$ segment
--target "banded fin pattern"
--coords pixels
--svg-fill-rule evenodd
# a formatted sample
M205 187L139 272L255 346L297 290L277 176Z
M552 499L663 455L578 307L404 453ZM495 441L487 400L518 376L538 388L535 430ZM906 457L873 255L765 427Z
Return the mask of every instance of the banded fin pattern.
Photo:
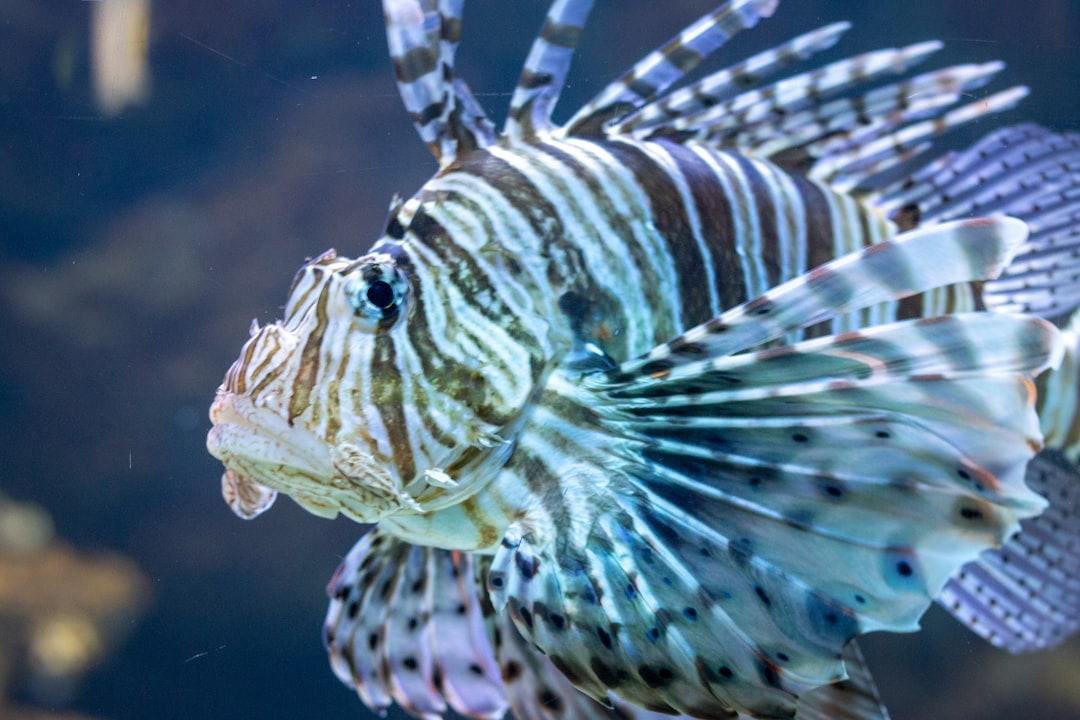
M629 701L655 711L721 718L725 708L773 718L790 715L797 695L843 676L838 652L856 633L882 629L908 631L955 569L1015 530L1017 519L1037 513L1045 503L1022 486L1022 469L1038 434L1029 389L1010 373L1036 370L1052 352L1045 324L1019 318L1009 324L1022 336L1034 330L1034 343L1006 333L984 339L1013 349L997 361L981 356L965 336L988 328L968 328L958 318L947 336L922 337L916 324L881 332L877 358L869 344L854 353L866 367L912 367L929 372L925 381L902 372L862 383L802 355L798 368L819 367L819 378L789 381L787 372L756 383L750 372L732 393L710 392L695 396L683 383L669 405L650 397L647 405L614 398L625 417L605 424L633 442L602 460L561 468L560 491L580 497L586 516L573 515L559 542L529 533L509 535L495 558L488 583L496 608L506 607L521 630L582 690L599 699L610 689ZM935 373L944 369L961 378L977 374L974 379L938 380Z
M852 87L888 75L902 74L923 61L943 46L938 41L928 41L901 48L887 48L861 54L783 79L764 87L747 90L719 103L679 115L653 128L653 134L672 134L689 135L725 146L725 138L730 138L752 127L767 123L814 106L830 98L849 91Z
M616 382L626 381L627 375L668 377L679 365L697 361L703 355L718 357L739 352L848 311L922 292L940 286L998 275L1027 235L1022 222L1008 218L984 218L943 224L912 231L827 263L703 324L658 347L647 354L620 367Z
M608 692L605 705L598 703L579 691L554 667L546 656L535 651L517 631L508 615L503 613L496 617L502 644L497 650L515 720L693 720L687 716L656 712L631 705L612 692ZM816 689L800 697L794 720L889 720L866 662L856 644L852 641L844 650L844 661L849 678ZM735 716L740 720L750 720L749 716L740 713Z
M344 559L326 589L331 600L324 625L324 639L334 673L372 709L380 712L394 702L419 718L440 719L448 707L470 718L502 718L508 706L499 671L489 640L483 604L476 591L473 560L469 554L410 545L374 528L362 537Z
M495 139L494 128L475 99L464 80L457 76L454 67L454 57L461 31L461 17L464 0L383 0L387 39L401 97L417 131L442 166L447 166L459 155L490 145Z
M933 71L881 86L855 97L842 96L792 113L786 110L775 117L722 137L723 142L765 156L789 161L797 155L805 155L800 165L808 167L818 159L839 149L856 147L912 120L932 116L959 100L961 93L969 92L988 82L1001 68L1001 63L987 63L983 65L961 65Z
M771 16L780 0L729 0L714 11L700 18L682 31L679 35L638 62L626 73L608 85L576 112L563 128L563 136L579 136L595 135L602 131L605 124L640 108L680 80L703 60L741 31L755 26L761 18Z
M717 71L702 79L645 105L612 125L609 134L623 134L633 131L637 134L680 117L684 117L719 103L760 83L765 79L793 64L807 59L814 54L831 48L851 26L848 22L839 22L806 33L776 47L755 55L730 67Z
M511 100L504 134L513 138L528 137L538 131L551 129L550 116L565 83L573 53L594 0L555 0L549 9L543 26L534 41Z
M1001 548L986 551L978 558L964 565L949 581L937 601L973 631L997 646L1014 653L1040 650L1056 646L1080 628L1080 474L1075 466L1055 451L1044 450L1028 464L1027 483L1031 489L1052 501L1044 514L1021 521L1021 529Z
M537 651L519 634L512 621L505 613L498 613L495 618L499 641L497 651L508 698L512 709L514 720L595 720L613 718L612 709L601 704L574 688L562 673L555 668L547 657Z

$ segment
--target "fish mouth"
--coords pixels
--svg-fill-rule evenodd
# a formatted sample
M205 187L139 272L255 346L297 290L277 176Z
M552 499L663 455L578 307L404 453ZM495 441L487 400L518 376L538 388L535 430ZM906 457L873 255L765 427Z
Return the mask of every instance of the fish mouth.
M411 498L391 497L381 489L383 485L395 486L391 469L375 462L373 457L352 445L334 446L298 422L293 423L270 408L257 406L249 398L220 388L208 413L213 424L206 441L208 452L227 467L222 483L230 506L242 517L252 517L268 507L269 500L253 510L235 493L238 487L247 490L246 497L272 498L274 491L286 494L307 510L318 516L332 518L341 513L360 523L373 523L406 505Z

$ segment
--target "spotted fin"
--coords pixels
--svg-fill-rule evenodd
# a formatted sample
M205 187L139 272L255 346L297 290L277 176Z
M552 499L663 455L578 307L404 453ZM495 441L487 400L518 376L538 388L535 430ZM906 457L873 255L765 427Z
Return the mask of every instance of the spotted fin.
M1080 472L1059 453L1044 450L1027 465L1027 485L1050 501L1050 506L1042 515L1022 521L1020 530L1001 548L990 550L963 566L949 581L937 601L975 632L997 646L1015 653L1033 651L1056 646L1080 628Z
M461 17L464 0L383 0L387 39L401 97L415 127L442 167L449 165L455 158L472 150L490 145L495 139L495 130L464 81L455 74L454 57L461 31Z
M1015 530L1019 519L1039 513L1045 502L1022 484L1023 469L1039 436L1029 383L1022 377L1049 362L1054 347L1052 328L1037 320L982 315L897 325L862 334L809 341L790 348L703 362L670 381L615 384L592 407L608 405L605 429L619 439L605 458L561 468L559 484L567 516L526 523L504 540L488 580L494 604L508 609L519 629L585 692L600 699L609 691L650 710L713 717L735 710L768 717L790 717L798 695L844 676L840 651L855 634L875 630L910 631L952 573L983 550L998 545ZM558 543L543 533L552 524L563 528Z
M520 632L580 689L600 701L610 692L648 710L706 717L793 716L798 696L845 677L842 649L855 634L876 630L909 631L955 571L987 549L999 546L1046 502L1023 484L1024 469L1041 442L1031 377L1060 359L1060 334L1045 320L987 313L905 322L763 350L761 344L840 312L927 288L923 284L978 280L998 271L1023 233L1007 239L1016 222L1003 219L941 226L835 261L724 314L612 372L588 375L577 387L585 417L594 417L593 454L568 458L548 480L559 499L540 504L507 534L492 563L487 585L496 609L506 608ZM925 252L936 259L932 266L908 272ZM934 243L911 257L903 255L932 238Z
M689 716L651 711L632 705L609 690L603 705L577 690L547 656L537 651L518 633L509 614L501 613L496 617L498 645L496 649L513 714L515 720L692 720ZM801 697L797 705L796 720L889 720L866 662L856 644L852 641L844 649L844 662L849 678L814 690ZM742 720L750 720L747 715L741 713L734 716Z
M414 716L428 720L440 718L450 709L469 718L502 718L509 708L516 720L680 720L635 709L611 695L603 706L575 689L557 669L521 637L507 616L495 617L481 582L489 559L459 552L411 545L374 529L361 538L341 564L328 586L330 603L323 634L335 674L374 711L382 713L394 702Z
M501 718L508 707L499 668L492 651L482 601L475 585L473 559L470 554L409 545L375 528L361 538L340 565L327 589L331 601L324 625L324 640L335 675L346 685L355 689L365 704L378 713L394 702L417 717L433 720L441 717L448 707L469 718Z

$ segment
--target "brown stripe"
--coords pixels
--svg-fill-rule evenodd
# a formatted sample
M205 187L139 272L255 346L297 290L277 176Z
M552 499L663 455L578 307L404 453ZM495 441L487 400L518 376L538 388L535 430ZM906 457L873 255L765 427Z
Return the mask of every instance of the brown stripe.
M274 345L273 351L264 351L264 360L250 374L252 378L258 377L260 373L264 373L255 385L250 389L249 396L256 399L261 393L283 373L286 367L285 359L280 355L281 347L276 332L270 330L262 346ZM269 369L265 370L268 365Z
M459 17L440 14L440 39L447 42L455 45L459 43L461 38L462 19Z
M806 221L807 262L809 269L834 259L834 241L831 215L828 201L821 187L797 174L792 174L791 177L794 181L800 195L803 199Z
M415 461L406 428L406 420L403 409L404 398L401 378L396 363L396 348L393 340L389 334L382 333L374 335L374 345L369 372L369 380L371 387L371 398L385 427L393 458L394 465L398 470L403 484L407 485L414 477L416 473Z
M543 40L554 46L571 49L576 47L581 37L582 29L580 26L573 24L562 24L553 22L549 17L543 25L540 36Z
M438 443L445 447L453 447L456 441L438 425L431 410L432 403L428 395L428 385L425 379L439 376L442 370L433 365L434 358L438 357L439 352L430 336L423 296L423 289L419 282L413 282L410 291L409 302L412 308L413 317L406 324L408 343L414 354L419 358L423 371L422 377L414 380L412 401L419 410L418 414L422 421L426 432ZM402 252L396 259L399 270L414 277L416 270L408 258ZM353 410L358 417L362 417L363 408L357 407Z
M605 225L611 230L611 239L604 241L613 253L626 252L642 279L642 287L626 290L641 293L641 298L611 297L609 292L601 290L593 275L593 269L586 266L583 259L571 259L570 263L581 265L576 277L552 278L553 284L568 286L591 302L595 309L602 307L612 317L606 322L614 336L602 343L605 350L614 358L626 358L626 350L622 343L624 336L620 329L635 315L625 309L625 302L642 302L654 309L654 317L658 323L656 330L670 336L676 329L662 319L671 317L670 300L661 293L656 275L659 269L653 266L634 229L633 220L648 221L643 212L629 217L615 208L609 196L613 189L605 187L603 179L590 169L552 143L543 145L538 148L566 168L566 175L571 175L588 187L588 196L580 198L573 197L557 172L544 169L549 181L565 195L562 204L576 215L583 215L582 206L589 205L601 215ZM556 237L557 244L551 243L544 251L550 256L569 256L579 251L578 246L569 247L562 237ZM596 144L619 158L617 151L622 145L605 143ZM609 178L608 182L621 188L619 181Z
M765 267L768 287L772 287L780 283L780 259L778 229L778 217L782 212L786 217L791 211L791 207L777 208L770 187L776 182L771 178L764 177L756 166L739 153L725 154L737 164L750 187L755 204L758 220L762 261Z
M665 59L679 69L681 73L687 73L694 69L704 58L698 51L681 43L664 53Z
M526 89L535 89L552 85L555 77L549 72L533 72L527 69L523 70L518 83L518 87Z
M258 343L254 341L247 344L242 353L242 359L237 367L232 379L235 387L230 389L235 392L241 394L245 393L247 388L247 375Z
M518 409L497 407L480 401L485 392L481 382L482 374L456 363L434 364L440 353L430 336L431 320L424 314L424 299L418 287L415 297L415 311L423 320L408 323L408 335L421 363L425 377L440 377L439 389L475 411L479 420L499 427L510 421ZM438 282L461 288L467 296L470 287L477 290L489 283L487 276L479 267L473 257L454 242L445 228L421 208L409 227L440 260L438 268L425 271L430 277L438 277ZM525 348L531 359L531 381L537 381L545 363L536 339L524 326L521 321L499 297L492 292L490 304L470 303L470 307L504 328L514 342ZM479 348L491 346L492 338L480 335L476 329L456 318L452 307L446 306L448 321L455 332L468 335ZM464 199L453 193L441 199L443 203L465 205ZM521 368L501 367L501 371L509 375L520 374ZM500 362L494 351L485 353L488 363ZM471 205L477 218L487 218L482 209Z
M343 411L343 401L348 399L342 396L340 388L350 359L349 344L345 343L339 349L338 366L333 378L329 383L327 391L327 401L330 405L324 410L327 414L326 425L326 435L330 442L334 440L341 427L341 415ZM363 418L363 414L357 414L356 417Z
M650 199L655 226L664 238L677 271L682 304L682 322L684 326L697 325L713 315L708 293L703 289L708 279L703 267L705 262L714 262L720 302L723 307L730 307L745 299L746 291L741 265L732 243L735 228L730 201L714 170L692 151L679 144L661 140L657 141L672 157L685 177L699 216L704 242L712 257L704 259L700 254L683 199L668 172L639 151L626 149L623 163L634 170L637 180Z
M321 346L327 324L326 308L328 299L328 284L324 284L315 307L314 325L301 352L298 370L293 382L289 400L289 413L288 420L290 424L309 407L311 393L318 376Z
M413 82L436 69L438 62L438 55L432 48L425 46L409 49L405 54L392 58L396 77L399 82L408 84Z
M793 172L790 176L794 182L803 201L806 222L807 268L812 269L834 258L834 245L831 215L828 201L822 188L800 175ZM806 328L803 332L804 337L810 338L831 334L831 323L825 322Z

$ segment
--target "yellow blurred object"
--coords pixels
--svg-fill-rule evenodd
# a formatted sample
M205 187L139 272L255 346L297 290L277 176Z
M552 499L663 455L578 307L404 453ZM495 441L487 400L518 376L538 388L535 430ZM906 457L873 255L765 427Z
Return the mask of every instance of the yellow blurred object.
M53 538L54 530L52 519L43 508L35 504L27 503L17 504L6 502L6 498L0 495L0 552L19 553L32 552L43 547Z
M128 106L142 104L149 96L150 82L148 58L150 18L150 0L100 0L92 5L91 62L95 100L102 113L110 117L117 115Z
M47 618L32 630L29 646L31 663L37 672L53 676L65 676L78 674L87 670L102 653L104 643L99 629L86 616L67 614Z
M7 704L8 684L20 677L24 693L45 704L63 704L73 694L82 676L122 640L148 605L150 594L149 579L129 560L113 553L83 553L54 537L53 521L44 509L33 503L14 502L0 493L0 719L38 717L33 708L14 709Z

